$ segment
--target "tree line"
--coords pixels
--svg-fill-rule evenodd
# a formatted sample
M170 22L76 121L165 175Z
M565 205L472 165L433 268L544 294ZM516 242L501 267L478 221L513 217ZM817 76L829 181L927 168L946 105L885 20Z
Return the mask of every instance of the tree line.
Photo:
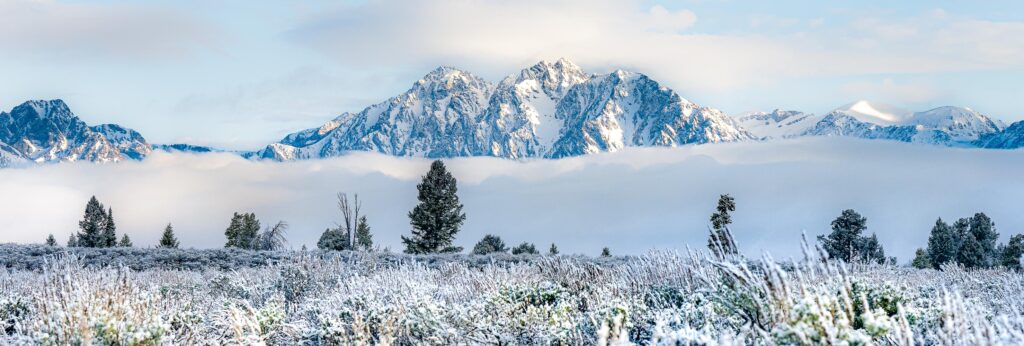
M926 248L918 249L911 264L919 268L939 268L946 263L955 263L970 268L988 268L998 266L1021 269L1020 260L1024 251L1024 235L1013 235L1007 244L997 244L998 235L993 221L982 212L968 218L963 218L950 225L939 218L932 229ZM435 160L417 187L417 205L408 213L411 229L410 234L401 236L404 252L410 254L453 253L462 252L463 248L453 244L466 218L458 193L457 181L441 160ZM831 232L817 237L818 244L830 259L851 262L896 264L896 258L887 256L875 233L866 236L867 218L852 209L847 209L831 222ZM337 207L341 215L341 222L324 230L316 245L323 250L335 250L374 251L372 232L366 215L362 215L362 204L357 193L350 199L347 193L337 193ZM261 223L254 213L235 212L225 232L225 247L252 250L280 250L287 247L286 232L289 225L282 220L261 230ZM96 247L133 246L127 234L117 241L112 208L105 208L94 196L88 201L78 232L71 235L67 246ZM720 196L716 207L709 220L708 248L713 255L723 257L739 254L739 249L729 227L737 204L732 196L725 194ZM481 255L510 252L514 254L541 254L534 243L524 242L510 249L498 235L487 234L472 247L471 253ZM169 223L156 247L177 248L179 243ZM546 253L553 256L560 252L553 242ZM55 246L56 241L51 233L45 243ZM601 249L601 256L611 256L610 248Z

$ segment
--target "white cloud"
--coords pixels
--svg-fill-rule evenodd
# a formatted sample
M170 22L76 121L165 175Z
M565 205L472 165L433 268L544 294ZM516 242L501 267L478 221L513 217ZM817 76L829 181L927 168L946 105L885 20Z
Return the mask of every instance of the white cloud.
M50 59L78 60L84 58L136 58L157 59L180 56L198 47L213 48L217 41L219 34L215 28L187 14L152 6L71 4L52 0L9 0L0 2L0 45L7 47L4 58Z
M719 194L729 193L737 198L734 229L741 247L752 255L768 249L781 258L799 254L798 239L804 229L810 236L827 232L829 221L846 208L856 209L868 218L869 231L877 233L889 253L907 261L915 248L923 246L935 218L954 219L982 211L994 218L1004 238L1024 228L1024 218L1015 202L1024 191L1018 172L1024 161L1020 151L966 150L877 141L820 138L768 143L744 143L696 146L668 149L652 148L560 160L513 161L488 158L466 158L446 161L460 183L459 192L469 218L456 243L469 247L486 233L500 234L509 244L530 241L543 245L554 242L566 252L594 254L607 245L616 253L637 253L652 248L704 247L708 217ZM408 233L407 213L415 203L415 185L430 161L362 153L336 159L287 163L249 162L230 155L155 155L145 161L112 165L72 164L0 170L0 189L7 196L0 203L0 241L41 242L49 232L64 240L75 227L87 199L92 194L114 209L120 231L126 232L140 245L154 244L166 222L173 222L185 247L217 247L223 244L223 232L233 211L254 211L266 224L285 219L292 224L289 237L294 246L313 245L322 230L338 221L333 199L336 191L359 192L378 243L400 250L399 236Z
M716 34L698 33L700 13L684 10L670 11L661 6L645 7L641 1L480 1L446 0L434 2L371 1L316 15L289 36L344 63L363 65L397 64L416 65L456 64L486 75L503 74L541 59L568 57L585 66L600 68L635 68L658 77L677 89L713 92L771 85L785 78L848 76L866 74L922 73L1017 67L1024 65L1024 41L1007 42L1006 38L1024 36L1024 23L983 21L931 11L909 18L858 17L849 25L844 21L809 20L810 29L792 25L793 18L754 17L751 24L789 27L793 30L762 32L728 31Z
M915 83L904 83L898 82L891 78L884 78L879 81L858 81L847 83L840 88L840 93L849 99L863 99L876 100L894 104L923 104L934 103L941 100L947 93L937 90L933 84Z

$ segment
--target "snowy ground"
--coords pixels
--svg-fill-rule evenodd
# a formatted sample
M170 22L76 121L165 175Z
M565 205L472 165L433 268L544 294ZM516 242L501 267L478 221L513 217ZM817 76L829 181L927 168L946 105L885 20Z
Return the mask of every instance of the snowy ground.
M383 261L376 255L323 258L297 253L275 265L231 270L169 270L83 269L83 263L71 257L56 257L40 271L13 270L0 273L0 344L110 344L133 345L179 344L312 345L383 344L665 344L1021 344L1024 340L1023 275L1001 270L967 271L953 267L940 271L884 266L846 266L822 261L813 249L802 260L777 262L771 259L710 259L700 253L653 252L637 257L596 260L578 257L536 256L522 262L504 261L490 265L467 261L453 261L437 264Z

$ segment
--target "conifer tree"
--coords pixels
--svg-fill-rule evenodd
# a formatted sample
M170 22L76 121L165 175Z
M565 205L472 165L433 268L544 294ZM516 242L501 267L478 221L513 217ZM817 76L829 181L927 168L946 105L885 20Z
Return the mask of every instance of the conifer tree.
M123 234L121 239L120 240L117 245L119 247L133 247L133 243L132 242L127 234Z
M159 243L158 247L163 248L178 248L179 243L174 233L172 225L169 223L165 228Z
M1002 248L1000 252L1001 258L1001 265L1010 269L1021 270L1022 267L1021 262L1022 255L1024 255L1024 235L1018 234L1011 237L1007 245Z
M866 219L854 210L848 209L843 211L839 217L832 221L832 232L827 236L819 235L818 240L830 258L850 262L854 260L859 260L880 263L885 263L884 250L874 234L869 237L861 235L866 229Z
M602 250L600 257L611 257L611 253L609 248L608 247L604 247Z
M79 245L78 237L77 237L76 233L72 233L69 237L68 241L66 246L70 248L71 247L78 247Z
M83 218L79 223L80 230L77 237L77 245L83 247L101 247L105 245L105 241L103 234L107 218L107 214L102 204L94 196L87 202Z
M102 238L101 243L101 247L113 247L117 245L116 226L114 221L112 212L112 208L108 207L106 216L105 216L103 224Z
M412 231L411 237L401 236L402 241L406 247L405 252L412 254L447 252L460 252L463 248L452 246L453 240L467 216L462 212L463 206L459 201L457 194L457 181L447 170L442 161L436 160L432 164L430 169L417 186L419 204L409 214Z
M371 230L366 217L365 216L361 216L358 223L356 227L356 232L355 237L356 243L356 247L361 249L364 251L368 251L372 250L373 246L373 242L372 237Z
M548 254L551 255L557 255L559 254L559 250L555 244L553 242L549 248Z
M972 236L967 236L962 242L957 257L957 262L968 268L982 267L985 265L986 255L982 246L976 238Z
M999 255L996 250L996 246L999 234L996 231L994 222L984 213L976 213L970 220L970 232L977 241L982 254L983 254L980 266L985 267L991 267L1000 263Z
M932 229L929 237L927 251L929 262L933 268L937 269L942 265L951 261L956 261L960 241L956 233L952 227L939 218L936 222Z
M512 249L512 255L527 254L539 254L539 252L536 248L534 244L526 242L524 242Z
M48 246L58 246L57 242L53 234L49 234L47 238L46 239L45 244Z
M727 225L731 224L731 217L730 212L735 211L735 203L734 198L727 194L720 196L716 210L709 219L712 224L711 233L708 240L708 247L713 253L722 255L739 253Z
M228 227L225 231L225 235L227 239L225 247L234 247L242 249L254 249L258 247L258 238L260 230L260 223L254 213L246 213L240 214L235 212Z
M321 235L317 243L318 248L325 251L340 251L349 249L348 238L340 229L334 229L328 228Z
M484 255L494 253L501 253L506 252L509 250L503 240L498 236L487 234L473 247L472 254L479 255Z
M920 269L931 268L932 266L928 252L924 249L918 248L915 253L915 256L911 264L914 267Z

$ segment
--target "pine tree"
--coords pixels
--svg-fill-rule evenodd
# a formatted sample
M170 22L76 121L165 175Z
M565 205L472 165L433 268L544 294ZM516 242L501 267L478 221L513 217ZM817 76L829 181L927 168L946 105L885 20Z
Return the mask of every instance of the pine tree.
M79 243L77 235L73 232L69 237L69 238L67 242L67 247L78 247Z
M179 243L174 233L172 225L169 223L166 227L159 242L159 246L157 247L164 248L178 248Z
M260 223L254 213L246 213L240 214L235 212L228 227L225 231L225 235L227 239L225 247L233 247L243 249L253 249L258 247L258 238L260 230Z
M967 236L962 242L958 253L957 262L968 268L982 267L985 265L986 255L982 246L974 236Z
M413 229L411 237L401 236L402 241L406 247L405 252L412 254L447 252L461 252L461 247L452 246L453 239L467 217L462 211L463 205L459 203L456 180L447 170L442 161L436 160L432 164L430 169L417 186L419 204L409 213L410 223Z
M873 233L870 237L861 235L866 229L866 218L850 208L843 211L839 217L832 221L832 232L827 236L819 235L818 240L830 258L849 262L856 260L880 263L886 262L883 248Z
M506 252L509 250L503 240L498 236L487 234L475 245L472 251L472 254L479 255L484 255L494 253L501 253Z
M930 261L930 257L927 251L924 249L918 248L915 253L915 256L911 264L914 267L920 269L931 268L932 264Z
M48 246L58 246L57 242L53 234L49 234L47 238L46 239L45 244Z
M716 210L709 219L712 224L711 233L708 240L708 248L715 254L722 255L739 253L727 225L731 224L731 217L730 212L735 210L735 203L734 198L727 194L720 196Z
M127 234L123 234L121 239L116 246L121 247L133 247L133 243L132 242Z
M970 232L977 241L983 255L981 265L983 267L991 267L998 264L999 260L999 256L996 250L996 246L999 234L996 231L994 223L988 216L983 213L976 213L970 220Z
M829 258L838 259L847 262L852 261L857 255L861 234L866 228L866 219L852 209L848 209L843 211L839 217L832 221L832 231L827 237L818 235L818 239Z
M1007 245L1003 247L1000 252L1001 258L1001 265L1010 269L1021 270L1022 267L1021 262L1022 255L1024 255L1024 235L1018 234L1011 237Z
M527 254L532 255L539 254L539 252L536 248L534 244L526 242L524 242L512 249L511 251L513 255Z
M349 249L348 242L348 237L339 229L335 229L327 228L322 234L317 243L318 248L325 251L340 251Z
M116 230L116 226L113 217L112 212L112 208L108 207L106 216L105 216L103 224L102 238L101 243L101 247L113 247L117 245Z
M356 246L364 251L368 251L372 250L373 246L373 242L372 238L371 229L369 225L365 216L361 216L356 227L356 232L355 236L356 240Z
M604 247L602 250L600 257L611 257L611 253L609 248L608 247Z
M551 255L557 255L559 254L559 250L555 244L553 242L549 248L548 254Z
M956 261L960 241L954 229L940 218L936 222L932 229L929 237L927 251L930 265L937 270L942 265L951 261Z
M77 245L83 247L104 247L105 241L102 234L106 223L107 215L102 204L93 196L88 202L82 219L79 223L80 230L78 235Z

